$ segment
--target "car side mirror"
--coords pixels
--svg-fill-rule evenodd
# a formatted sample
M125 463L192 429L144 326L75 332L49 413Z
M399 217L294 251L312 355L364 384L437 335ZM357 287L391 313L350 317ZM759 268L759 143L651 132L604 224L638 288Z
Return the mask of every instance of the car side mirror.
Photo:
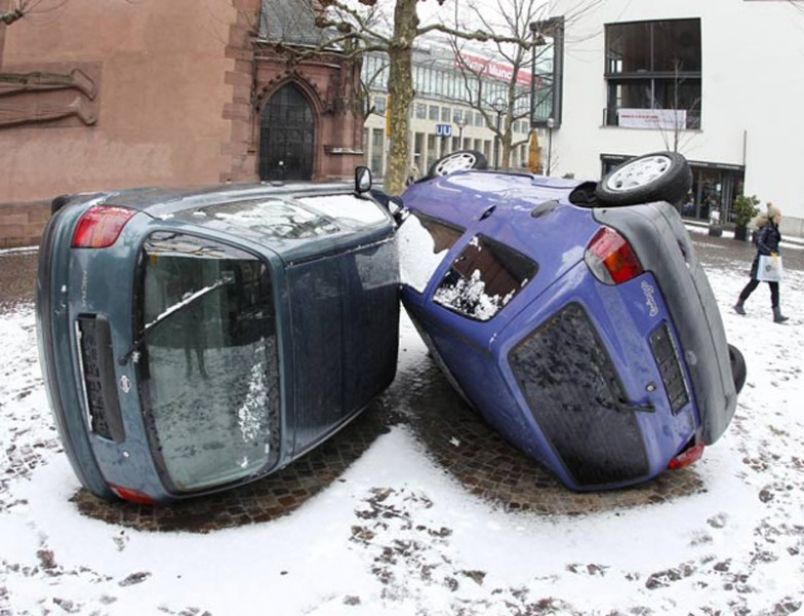
M355 170L355 192L359 194L367 192L372 188L372 175L370 169L364 166L358 166Z

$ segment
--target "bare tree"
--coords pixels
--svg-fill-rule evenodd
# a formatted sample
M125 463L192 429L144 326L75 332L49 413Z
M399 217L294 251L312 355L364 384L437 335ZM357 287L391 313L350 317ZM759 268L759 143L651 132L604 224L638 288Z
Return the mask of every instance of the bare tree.
M457 37L452 37L450 41L463 81L466 98L470 106L481 114L487 127L493 132L501 147L500 166L504 169L509 168L512 150L528 141L527 137L515 141L513 127L515 122L530 117L530 88L521 83L522 76L530 73L531 54L526 46L494 41L494 56L509 66L510 71L505 78L498 80L502 88L490 88L488 83L493 82L489 62L479 60L471 54L471 50ZM498 25L493 23L489 16L489 5L472 4L471 11L474 20L482 24L485 29L505 32L509 36L520 41L530 37L530 24L539 21L546 15L547 5L539 0L497 0L496 8L504 23ZM537 57L544 53L544 37L539 33L530 41L537 46L538 52L533 52ZM543 99L549 92L540 91L536 95Z
M523 37L507 34L499 34L483 27L474 30L450 26L438 21L422 24L418 11L419 0L361 0L351 5L349 0L320 0L309 8L319 12L315 23L321 28L328 28L337 34L328 41L327 45L340 44L351 41L354 54L376 51L387 54L389 62L388 89L391 101L390 110L390 151L386 174L386 188L390 194L399 194L403 189L408 169L409 149L408 137L409 127L409 109L414 97L412 62L414 44L419 37L441 34L447 37L484 43L491 41L497 43L507 43L527 50L533 45L529 36ZM388 8L387 27L377 23L372 23L366 18L376 8ZM444 0L438 0L440 6Z
M381 113L377 111L376 106L370 103L370 94L371 90L382 78L389 66L387 63L383 63L372 73L364 77L361 72L360 92L361 104L363 111L364 122L371 115L375 113L379 115L383 115L387 113L387 109Z
M691 114L700 111L701 96L697 97L688 103L682 103L680 92L685 79L682 75L683 71L683 63L678 59L674 59L672 91L672 111L671 126L668 127L660 121L658 125L665 148L674 152L680 152L697 134L687 132L687 128Z

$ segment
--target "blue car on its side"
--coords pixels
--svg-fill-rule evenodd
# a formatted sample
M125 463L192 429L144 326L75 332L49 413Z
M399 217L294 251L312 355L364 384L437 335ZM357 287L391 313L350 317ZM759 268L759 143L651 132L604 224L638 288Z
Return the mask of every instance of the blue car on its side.
M686 195L691 177L686 161L676 154L661 153L630 160L596 185L525 174L486 171L481 153L462 151L436 163L429 176L408 188L402 199L408 215L397 234L402 272L404 305L435 358L456 390L514 445L553 471L568 488L581 491L621 487L648 480L667 469L687 466L722 435L735 411L737 394L746 376L740 351L728 345L715 299L677 210L671 203Z

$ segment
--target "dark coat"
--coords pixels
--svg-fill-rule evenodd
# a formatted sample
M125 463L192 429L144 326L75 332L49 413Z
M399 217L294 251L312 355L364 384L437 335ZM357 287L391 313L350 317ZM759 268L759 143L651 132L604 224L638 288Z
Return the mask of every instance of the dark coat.
M772 221L770 221L759 230L757 237L757 253L753 260L750 274L752 279L756 279L759 259L760 256L769 256L774 253L779 254L779 245L781 241L781 234L777 225Z

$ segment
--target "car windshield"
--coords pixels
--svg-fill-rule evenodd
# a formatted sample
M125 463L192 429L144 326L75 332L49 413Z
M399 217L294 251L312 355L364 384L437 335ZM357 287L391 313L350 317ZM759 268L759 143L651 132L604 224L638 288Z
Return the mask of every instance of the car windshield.
M276 330L270 272L267 264L251 254L219 243L187 235L163 232L152 234L143 246L140 329L147 329L139 363L149 434L155 454L177 490L191 491L235 481L276 462L278 457L279 399ZM165 325L151 328L147 325L161 321Z

